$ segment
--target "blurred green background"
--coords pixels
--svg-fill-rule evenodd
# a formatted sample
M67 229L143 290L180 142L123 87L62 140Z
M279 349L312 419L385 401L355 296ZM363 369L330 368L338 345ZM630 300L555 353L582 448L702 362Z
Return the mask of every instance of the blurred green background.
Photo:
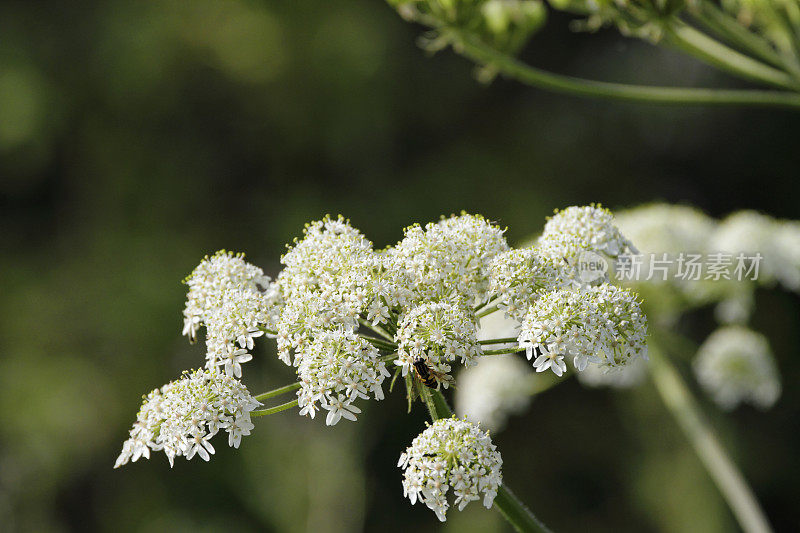
M545 93L499 79L488 88L474 81L470 64L448 52L428 58L414 43L421 30L406 23L380 0L174 2L1 2L0 17L0 529L7 531L505 531L499 515L473 505L441 526L429 510L403 499L396 459L426 420L423 408L406 417L402 391L369 405L358 423L327 428L288 412L260 421L237 453L220 442L212 462L178 460L171 472L162 454L118 470L111 469L144 393L203 363L203 347L190 345L180 336L185 288L180 282L206 253L225 248L244 252L273 276L285 243L300 234L303 222L341 212L381 247L399 240L403 226L465 209L508 225L511 243L538 232L552 208L597 201L616 209L654 200L690 202L717 216L741 208L753 208L797 220L800 114L782 111L657 107L587 101ZM585 390L572 380L535 400L532 409L495 438L504 454L506 481L556 531L731 531L736 523L650 385L622 393ZM770 336L783 376L784 396L768 414L745 408L725 416L703 403L779 531L797 527L799 453L797 297L773 291L760 295L754 327ZM539 67L611 80L684 85L735 86L739 83L677 54L621 38L613 32L571 34L566 16L553 14L523 55ZM291 380L291 371L273 358L272 345L261 341L245 378L254 394ZM687 329L700 341L712 328L710 311L688 319Z

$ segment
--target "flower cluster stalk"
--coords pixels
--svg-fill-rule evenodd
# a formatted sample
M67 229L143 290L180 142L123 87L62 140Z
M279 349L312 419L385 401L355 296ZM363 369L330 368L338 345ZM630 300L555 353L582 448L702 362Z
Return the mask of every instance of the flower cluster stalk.
M650 365L651 375L662 400L689 440L698 456L725 499L743 530L749 533L767 533L772 531L764 513L756 498L744 477L730 458L703 414L689 389L656 340L651 339L649 345Z

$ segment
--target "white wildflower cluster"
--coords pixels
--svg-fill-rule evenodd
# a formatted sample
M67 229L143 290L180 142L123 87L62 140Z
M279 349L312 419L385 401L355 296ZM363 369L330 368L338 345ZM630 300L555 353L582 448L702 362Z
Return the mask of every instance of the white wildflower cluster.
M471 501L482 500L485 507L490 508L502 482L502 458L487 433L481 432L475 425L463 420L451 418L437 420L413 440L411 445L401 456L397 465L404 470L403 486L405 495L414 504L418 501L425 503L441 521L446 521L446 513L451 504L448 500L448 494L452 488L453 503L460 511Z
M458 294L471 304L479 300L485 300L489 289L488 271L490 260L509 249L503 230L478 215L463 214L427 224L424 229L417 224L406 229L404 239L387 251L387 266L397 276L403 276L413 290L418 301L437 300Z
M249 413L260 405L241 382L214 370L204 369L185 373L182 378L153 391L145 397L134 425L130 432L130 438L124 442L122 451L115 464L115 468L143 457L150 459L150 451L164 451L172 467L175 456L184 456L191 460L196 454L207 462L215 451L209 440L221 430L228 434L228 444L238 449L242 436L249 435L253 426Z
M533 305L523 321L518 339L521 348L525 348L528 359L535 357L533 365L539 373L550 368L560 377L566 370L565 356L570 355L577 370L582 371L591 363L607 368L618 367L629 363L638 357L646 357L647 322L635 294L628 290L606 284L580 291L558 290L546 294Z
M319 403L327 412L326 425L334 425L342 418L356 421L356 415L362 411L352 403L358 398L367 399L372 395L373 399L380 400L384 398L382 387L383 380L390 375L376 348L350 330L342 327L331 331L323 330L317 333L313 342L295 353L295 364L302 387L298 393L298 404L301 408L300 414L314 417Z
M651 311L657 313L661 321L667 323L674 322L681 313L689 309L713 303L717 304L717 319L724 323L745 323L753 311L753 292L758 284L768 286L778 282L785 288L796 292L800 291L800 222L778 219L750 210L738 211L719 221L690 206L655 203L642 206L618 213L616 217L621 230L636 242L643 254L637 257L641 279L626 282L641 292L650 303ZM710 280L702 278L686 279L688 268L679 261L681 254L685 258L693 255L710 262L709 257L715 256L728 263L731 271L738 267L740 254L745 258L744 267L757 274L757 279L722 278ZM659 261L658 269L667 269L665 273L650 276L653 261ZM760 256L756 269L754 264L756 256Z
M254 347L253 339L262 335L261 326L270 326L273 322L278 296L272 285L261 269L246 262L243 254L234 254L223 250L210 257L205 258L185 281L189 288L184 314L184 334L192 340L196 339L198 329L202 326L206 327L207 368L222 366L229 376L241 377L241 364L252 359L248 351Z
M609 210L598 205L572 206L560 211L556 210L555 214L547 220L539 243L546 244L552 242L564 242L564 236L569 236L577 239L585 249L597 253L602 253L613 258L625 253L636 253L636 249L633 245L619 230L615 224L613 215Z
M515 355L504 355L502 356L482 358L477 365L463 370L459 375L458 380L459 385L455 392L455 407L458 414L475 423L479 423L483 427L493 431L499 431L504 427L510 415L524 412L530 404L532 397L532 372L529 365ZM578 375L587 374L583 372Z
M519 320L524 316L530 306L544 293L565 284L565 280L562 277L564 270L551 259L542 256L536 248L523 248L510 250L497 256L489 265L490 292L497 300L497 306L504 311L507 316Z
M741 402L749 403L762 409L766 409L772 406L780 396L781 388L779 374L767 340L764 336L744 327L738 326L727 326L713 332L700 347L693 365L698 382L717 404L728 410L735 408Z
M800 222L775 219L755 211L746 210L734 213L722 220L710 243L710 249L727 252L732 254L743 253L750 255L760 253L763 257L760 267L760 281L768 283L778 282L791 291L800 291Z
M457 361L466 366L477 364L474 358L481 355L482 351L477 341L474 314L463 304L442 301L421 304L413 308L401 317L395 339L398 347L396 364L402 367L403 377L409 373L417 359L422 359L428 368L438 374L449 375L452 363ZM446 388L449 384L446 380L440 383Z

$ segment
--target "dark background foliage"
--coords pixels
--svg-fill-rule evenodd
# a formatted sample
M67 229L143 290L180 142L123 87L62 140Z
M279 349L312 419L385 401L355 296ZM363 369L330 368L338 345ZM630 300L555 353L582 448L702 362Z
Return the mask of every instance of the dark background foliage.
M424 425L424 409L406 416L402 392L368 406L358 423L327 428L289 412L261 421L237 453L220 443L211 463L178 461L171 472L162 454L116 471L111 468L143 394L202 362L202 349L180 338L183 280L204 254L223 248L240 250L274 276L284 244L300 234L303 223L329 213L346 215L380 247L398 241L403 226L466 209L508 225L512 243L538 232L552 208L598 201L615 209L655 200L690 202L717 216L745 207L796 220L799 114L785 111L660 107L582 100L540 92L500 78L488 87L474 81L470 64L447 51L429 58L414 43L422 29L405 23L383 2L372 0L115 2L3 2L0 6L0 438L0 522L7 531L131 530L426 531L442 528L432 513L403 499L396 457ZM586 390L570 381L543 396L496 438L505 456L506 479L546 522L559 531L726 531L735 527L731 514L649 384L624 394ZM779 530L796 525L798 442L797 298L775 291L760 295L755 327L770 335L783 375L785 394L775 409L763 414L747 407L725 416L703 403ZM739 83L675 53L622 38L613 32L572 34L566 16L555 14L524 52L525 60L554 70L611 80L682 85L735 86ZM291 371L275 360L270 344L262 341L245 379L255 393L291 380ZM473 506L450 517L446 530L504 530L498 515ZM687 323L700 339L713 327L703 311Z

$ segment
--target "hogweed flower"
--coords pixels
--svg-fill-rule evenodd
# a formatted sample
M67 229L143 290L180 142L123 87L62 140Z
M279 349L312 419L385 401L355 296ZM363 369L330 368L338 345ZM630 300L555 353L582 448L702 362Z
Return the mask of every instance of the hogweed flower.
M199 327L206 326L207 368L223 367L229 376L241 377L241 363L251 359L247 351L254 347L253 339L262 335L261 326L273 324L275 309L279 298L270 280L261 269L246 262L243 254L235 254L222 250L210 257L206 257L184 281L189 287L184 313L184 325L183 334L195 341Z
M353 404L356 399L367 399L371 396L378 401L384 398L382 387L383 380L390 375L384 363L379 358L378 350L348 329L341 328L331 331L321 331L314 337L314 341L295 353L295 364L302 389L298 390L298 404L301 409L300 414L314 418L319 404L328 412L326 425L334 425L342 418L354 421L361 410Z
M207 462L215 451L209 440L222 429L228 433L228 442L231 447L239 448L242 435L249 435L254 426L250 419L250 412L261 404L253 398L241 382L218 372L203 369L185 373L181 378L153 391L146 396L137 416L137 420L130 432L130 438L124 442L122 451L116 461L115 468L142 457L150 459L150 451L164 451L172 467L176 456L185 456L188 460L197 455Z
M566 370L565 356L572 356L576 370L583 371L590 362L605 367L617 367L628 363L638 357L646 357L647 321L633 292L610 285L602 285L581 291L557 290L545 295L532 305L522 324L518 339L520 348L524 348L529 361L536 354L533 364L539 373L551 368L556 375L561 376Z
M395 338L398 348L398 356L395 364L402 367L402 376L407 375L418 358L423 359L427 367L438 374L447 375L451 372L451 363L459 362L465 366L476 364L475 358L482 352L477 340L474 315L464 304L452 303L443 301L422 304L413 308L401 318ZM449 382L445 380L441 383L447 388Z
M573 206L556 212L546 223L540 240L541 243L547 243L552 239L565 235L573 236L585 245L588 250L597 253L602 253L610 257L614 258L624 253L637 253L636 249L630 241L622 235L614 222L614 217L608 209L593 204L588 206Z
M482 500L485 507L490 509L502 481L502 458L488 434L480 431L478 427L469 422L455 418L438 419L413 440L411 445L400 457L398 466L404 470L403 487L405 496L414 504L419 501L424 503L435 512L440 521L445 521L447 511L451 505L448 496L452 488L453 503L461 511L471 501Z
M405 229L405 238L387 252L387 269L404 274L416 295L417 302L441 299L455 294L461 296L470 304L486 299L489 288L488 272L490 263L493 258L509 249L503 230L477 215L464 214L441 219L438 223L429 223L423 228L417 224Z
M696 377L702 387L721 408L731 410L741 403L749 403L761 409L768 409L777 401L781 392L779 374L767 340L764 336L749 329L739 326L728 326L717 330L709 336L699 349L693 365Z
M497 305L509 317L520 321L528 309L542 294L564 284L563 271L555 262L542 256L536 248L524 248L520 249L512 249L499 255L489 265L490 293L492 297L497 299Z

